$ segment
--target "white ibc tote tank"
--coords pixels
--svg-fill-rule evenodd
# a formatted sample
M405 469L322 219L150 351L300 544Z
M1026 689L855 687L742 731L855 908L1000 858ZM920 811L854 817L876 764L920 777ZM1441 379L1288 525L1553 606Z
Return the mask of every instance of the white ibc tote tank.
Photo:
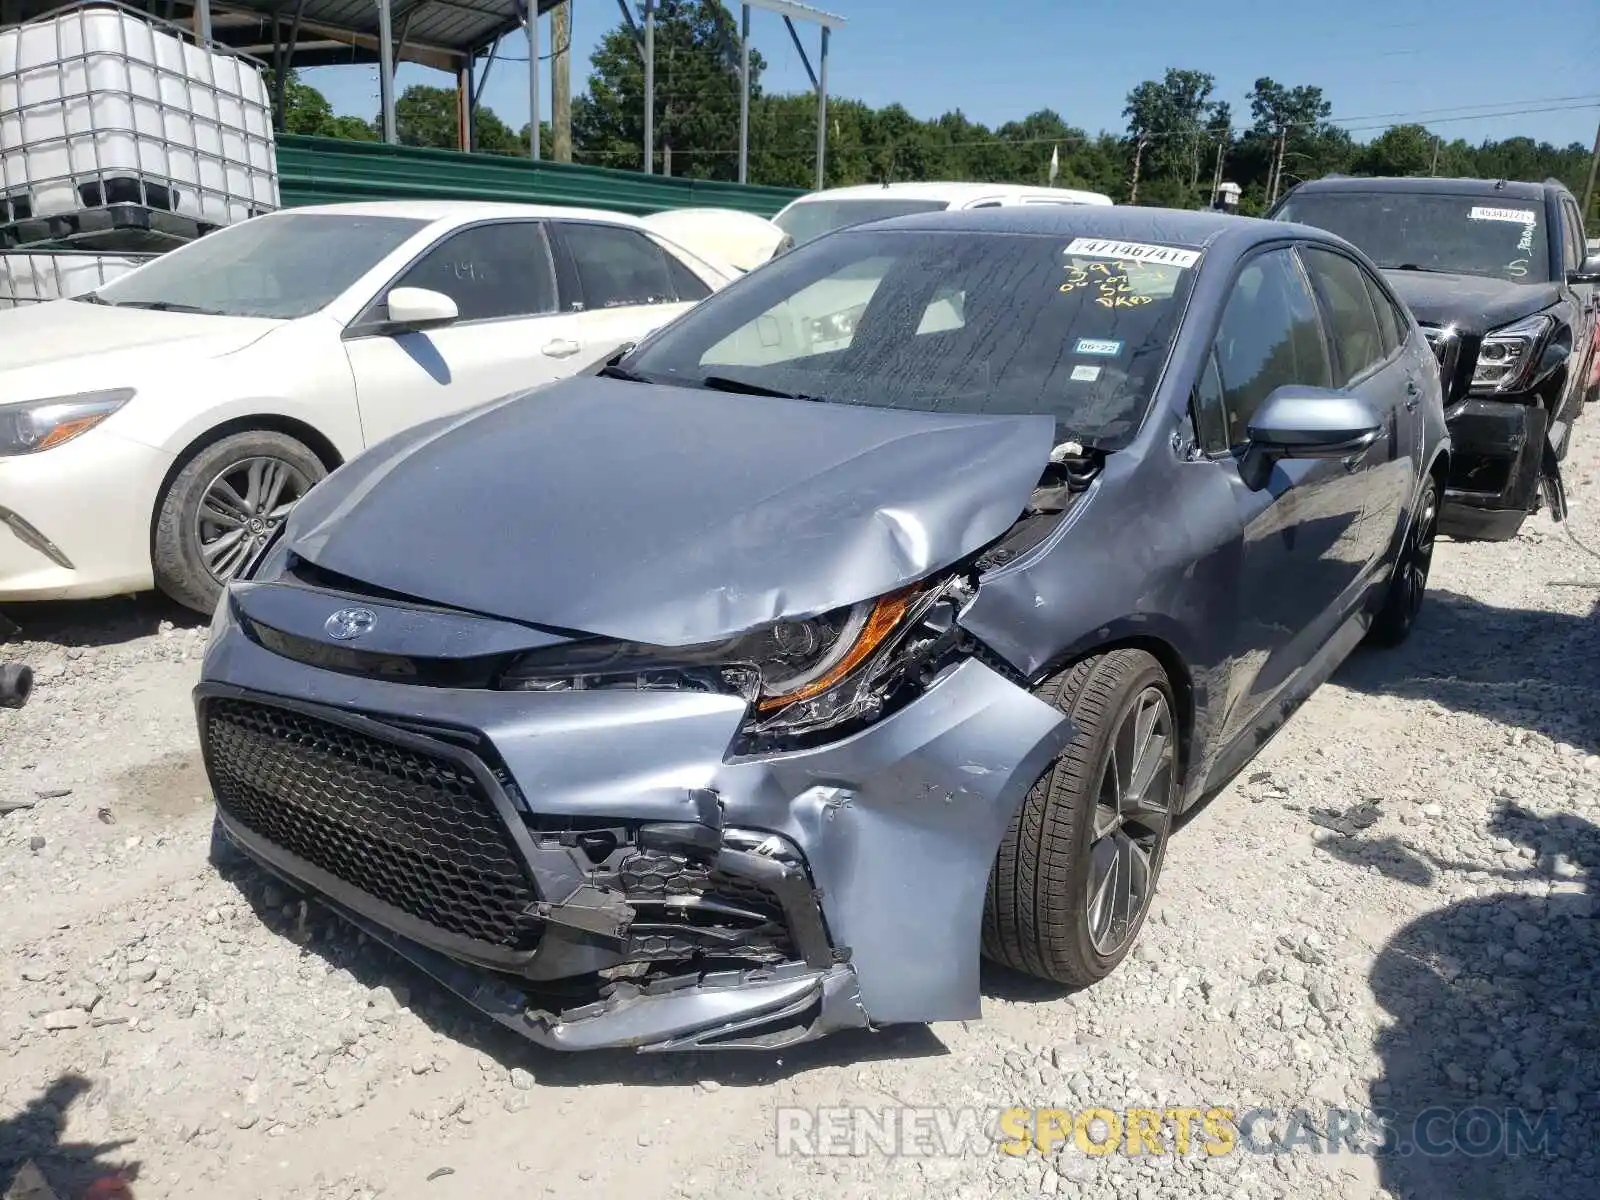
M278 207L279 199L270 101L260 65L240 55L200 46L186 31L133 10L98 1L64 8L0 33L0 226L9 221L66 215L111 204L130 204L182 214L210 226L229 224Z
M129 256L107 255L81 251L15 251L0 251L0 310L82 295L142 265L152 256Z

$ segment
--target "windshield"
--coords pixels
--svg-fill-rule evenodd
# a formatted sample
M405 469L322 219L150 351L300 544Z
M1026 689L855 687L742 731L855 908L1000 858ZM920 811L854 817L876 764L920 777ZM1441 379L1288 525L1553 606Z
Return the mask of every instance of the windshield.
M1306 224L1332 232L1359 247L1383 269L1407 269L1475 275L1527 283L1541 283L1549 281L1548 253L1541 202L1508 199L1490 192L1482 196L1459 194L1338 191L1291 197L1276 214L1278 219Z
M222 315L293 319L315 312L326 306L394 249L429 223L425 220L351 215L286 213L259 217L221 229L163 256L79 299L111 305Z
M809 200L798 202L774 218L774 222L799 245L841 228L913 214L942 211L948 208L948 201L886 197L836 200Z
M805 397L839 403L969 414L1049 414L1063 436L1105 449L1121 448L1136 434L1164 366L1200 259L1199 251L1059 236L851 230L795 250L703 302L646 343L620 365L626 372L653 382Z

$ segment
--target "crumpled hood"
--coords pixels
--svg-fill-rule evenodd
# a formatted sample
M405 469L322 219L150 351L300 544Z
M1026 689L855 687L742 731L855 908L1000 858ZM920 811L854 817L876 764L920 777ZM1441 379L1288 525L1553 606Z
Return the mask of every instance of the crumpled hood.
M59 300L0 311L0 372L27 370L31 368L69 369L75 374L113 372L128 365L160 359L169 365L181 359L210 358L239 351L284 323L277 320L152 311ZM124 381L109 378L106 386L120 386Z
M1384 276L1421 323L1444 326L1454 324L1461 333L1479 335L1540 311L1554 303L1559 295L1557 285L1516 283L1474 275L1387 270Z
M881 595L961 558L1000 536L1020 515L1048 460L1055 432L1050 418L934 414L753 397L585 376L421 426L375 447L329 477L298 505L285 532L289 549L319 567L384 590L513 620L662 645L684 645L713 640L778 619L813 615Z

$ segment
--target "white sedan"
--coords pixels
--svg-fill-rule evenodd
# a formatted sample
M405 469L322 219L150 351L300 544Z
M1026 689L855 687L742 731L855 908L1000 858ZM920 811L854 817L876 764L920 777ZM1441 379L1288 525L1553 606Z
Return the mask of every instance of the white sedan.
M209 612L222 588L313 484L361 450L417 423L570 375L649 333L736 277L733 268L692 253L633 218L608 212L505 204L388 202L291 209L223 228L80 297L0 312L0 527L0 602L99 597L158 588L188 607Z

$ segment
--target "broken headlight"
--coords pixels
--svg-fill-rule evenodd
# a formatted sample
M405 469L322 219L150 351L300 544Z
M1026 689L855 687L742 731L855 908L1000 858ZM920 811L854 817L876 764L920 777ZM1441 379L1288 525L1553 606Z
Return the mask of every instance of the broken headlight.
M504 689L530 691L621 690L692 690L742 695L751 705L746 732L790 733L822 728L874 711L881 701L873 688L903 631L939 597L939 588L914 587L808 619L780 621L723 641L684 647L660 647L603 638L526 653L508 668L499 684Z

